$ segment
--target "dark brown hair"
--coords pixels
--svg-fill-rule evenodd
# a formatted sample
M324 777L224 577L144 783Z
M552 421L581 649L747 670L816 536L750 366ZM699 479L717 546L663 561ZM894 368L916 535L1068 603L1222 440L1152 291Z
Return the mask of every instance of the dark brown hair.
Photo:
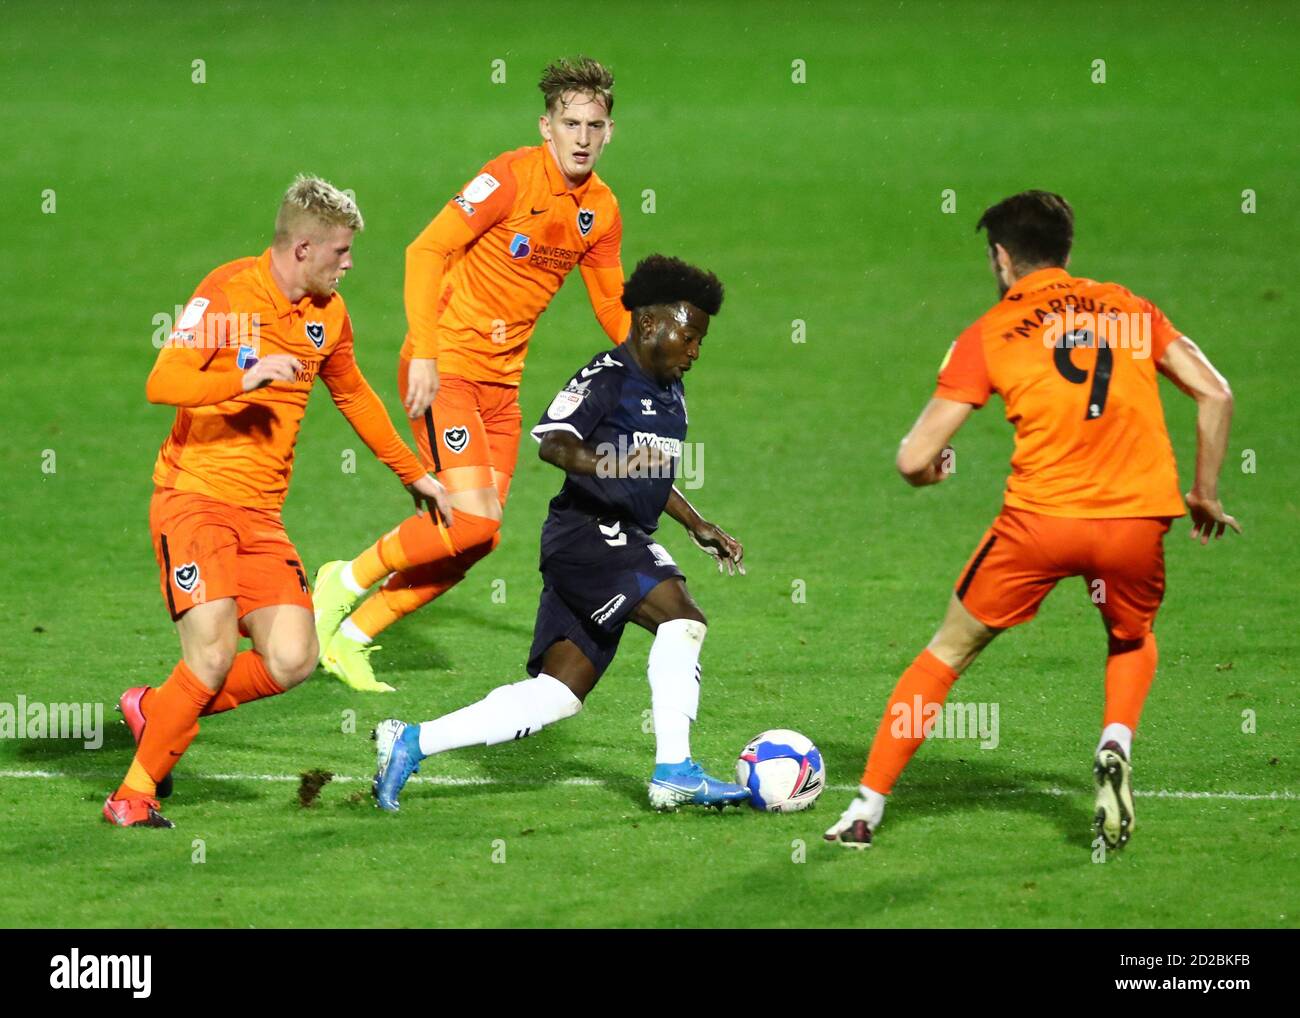
M1072 246L1074 217L1070 204L1061 195L1039 190L1028 190L1002 200L985 211L976 226L976 231L986 228L989 247L1000 243L1018 266L1065 266Z

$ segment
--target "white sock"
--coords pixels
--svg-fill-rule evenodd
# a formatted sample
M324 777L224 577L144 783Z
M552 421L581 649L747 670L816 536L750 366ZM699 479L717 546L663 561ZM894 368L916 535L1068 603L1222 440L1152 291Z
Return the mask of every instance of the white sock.
M695 620L675 619L659 625L649 654L648 675L652 698L652 713L656 739L656 763L678 763L690 757L689 737L691 724L696 718L700 692L699 668L698 661L707 626Z
M361 587L355 578L352 567L352 562L348 561L344 566L340 572L340 580L346 588L358 597L366 592L366 588Z
M419 739L421 751L425 756L473 745L492 745L525 737L539 731L547 725L575 715L581 710L582 702L559 680L546 674L496 688L481 700L444 716L421 724Z
M1125 758L1131 761L1132 754L1131 752L1133 733L1128 726L1118 723L1111 723L1104 727L1098 743L1098 752L1108 741L1115 741L1123 751Z
M340 625L339 632L350 639L363 644L368 644L372 641L373 637L364 633L353 621L350 615Z
M865 785L860 785L858 797L853 805L858 807L863 814L862 818L867 820L868 827L874 832L882 820L887 797L871 789Z

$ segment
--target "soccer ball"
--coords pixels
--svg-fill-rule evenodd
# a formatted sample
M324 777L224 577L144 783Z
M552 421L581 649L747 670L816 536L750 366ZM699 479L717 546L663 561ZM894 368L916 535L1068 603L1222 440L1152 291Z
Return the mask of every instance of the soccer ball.
M791 812L805 809L812 805L825 787L825 772L822 757L816 746L804 736L791 730L777 729L762 733L750 741L741 753L736 765L737 781L751 791L750 803L754 808L771 812Z

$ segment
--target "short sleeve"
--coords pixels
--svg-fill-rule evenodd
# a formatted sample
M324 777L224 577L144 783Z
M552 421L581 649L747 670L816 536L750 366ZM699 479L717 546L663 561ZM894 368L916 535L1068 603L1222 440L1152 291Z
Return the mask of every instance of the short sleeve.
M977 323L961 333L952 346L940 367L935 397L969 404L981 408L988 400L993 391L984 353L982 327Z
M613 204L612 212L613 220L611 224L590 248L580 258L581 265L592 268L615 268L621 266L621 246L623 230L621 218L617 204Z
M532 436L540 442L544 434L554 431L567 431L582 439L588 438L604 418L619 404L625 369L607 355L584 368L556 395L531 432Z
M1169 345L1184 334L1175 327L1158 307L1151 301L1142 298L1141 305L1143 314L1149 316L1149 323L1152 359L1156 362L1160 361Z

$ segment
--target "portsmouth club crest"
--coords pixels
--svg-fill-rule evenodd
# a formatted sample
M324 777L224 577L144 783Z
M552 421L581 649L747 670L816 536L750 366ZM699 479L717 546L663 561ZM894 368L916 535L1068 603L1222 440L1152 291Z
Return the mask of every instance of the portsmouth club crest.
M305 329L308 338L318 350L322 348L325 340L325 326L323 322L305 322Z
M199 583L199 568L196 563L191 562L186 564L175 567L173 571L173 581L180 590L188 594L193 592Z
M458 454L464 450L468 444L470 436L466 427L462 426L451 427L443 430L443 441L450 451Z
M577 225L582 236L586 237L592 229L594 224L595 211L583 208L577 212Z

